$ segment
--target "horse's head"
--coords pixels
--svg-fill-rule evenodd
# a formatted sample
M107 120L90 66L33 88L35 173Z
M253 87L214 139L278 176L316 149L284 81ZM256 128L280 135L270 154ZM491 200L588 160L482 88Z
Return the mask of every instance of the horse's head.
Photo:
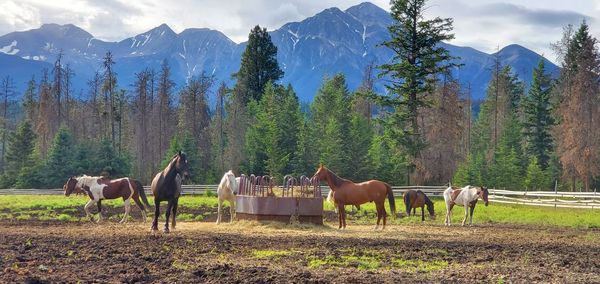
M312 178L317 178L320 180L325 180L327 176L327 172L328 172L327 168L320 164L320 165L316 172L313 176Z
M183 179L187 178L190 176L188 164L188 161L185 153L181 151L180 151L174 156L175 162L175 167L177 172L181 175Z
M68 197L72 193L75 191L78 180L74 177L70 177L63 187L64 195Z
M487 188L485 187L479 187L479 188L478 192L477 192L479 196L483 199L485 206L488 206L489 201L488 198L489 192Z
M427 209L429 213L431 218L434 219L435 219L435 215L434 204L432 201L430 206L429 204L427 207Z

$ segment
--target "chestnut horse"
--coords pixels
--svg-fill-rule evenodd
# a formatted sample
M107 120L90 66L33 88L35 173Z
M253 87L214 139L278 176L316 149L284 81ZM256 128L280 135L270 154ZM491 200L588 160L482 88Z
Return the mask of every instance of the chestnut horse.
M375 230L379 227L380 220L383 219L383 224L382 229L385 228L387 214L384 205L386 196L388 197L390 209L393 217L395 214L395 202L391 186L387 183L376 180L372 180L356 184L349 180L341 178L322 165L321 165L313 177L315 177L322 181L326 181L333 192L333 199L338 207L338 211L339 229L346 228L346 218L345 205L353 205L358 206L367 202L375 202L377 213L377 224Z
M488 197L489 193L487 187L477 187L468 185L462 188L459 188L450 186L445 190L443 194L445 201L447 210L446 215L445 221L445 225L449 226L451 222L452 209L455 204L465 207L465 214L462 222L462 226L464 226L470 209L470 218L469 225L472 225L472 221L474 209L479 197L482 198L484 202L485 206L488 206Z
M146 215L145 208L140 199L145 203L148 208L150 207L142 185L139 181L127 177L118 179L111 180L105 177L98 176L94 177L85 175L79 177L73 177L69 178L63 188L65 197L73 193L85 193L91 198L84 207L87 217L93 220L92 216L89 211L89 207L96 201L98 207L99 223L102 219L102 213L101 201L104 199L111 199L124 198L125 213L120 223L126 223L131 209L130 202L132 198L142 213L142 218L145 223Z
M413 190L408 190L403 194L403 198L406 208L407 217L411 215L410 211L413 211L412 215L414 216L416 212L416 208L421 208L422 214L422 222L424 222L424 207L426 206L431 218L434 219L435 217L434 205L432 201L425 195L425 193L420 190L415 191Z
M151 229L154 231L158 230L158 218L160 214L160 201L168 201L166 216L166 222L163 231L168 234L169 230L169 218L172 211L173 216L172 219L172 228L175 229L176 225L176 216L178 204L178 199L181 193L181 184L183 179L189 176L188 162L185 154L180 151L174 155L169 163L164 170L156 174L151 184L151 189L154 195L155 209L155 214Z

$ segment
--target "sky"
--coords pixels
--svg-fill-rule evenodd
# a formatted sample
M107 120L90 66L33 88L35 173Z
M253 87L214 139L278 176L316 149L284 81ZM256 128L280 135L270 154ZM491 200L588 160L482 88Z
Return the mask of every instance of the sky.
M343 10L363 1L345 0L294 0L290 1L268 0L0 0L0 35L15 31L34 29L46 23L75 24L102 40L117 41L142 33L163 23L167 24L176 32L180 32L187 28L209 28L221 31L235 42L245 41L251 27L258 24L270 30L276 29L288 22L299 21L330 7L337 7ZM455 38L450 44L471 47L489 53L510 44L516 43L531 49L553 60L555 56L551 49L550 44L559 40L562 34L562 28L568 24L579 25L584 18L591 27L593 36L600 37L600 0L530 0L526 1L508 0L429 0L427 4L426 17L450 17L454 19L454 28ZM370 1L385 10L389 10L389 0L374 0Z

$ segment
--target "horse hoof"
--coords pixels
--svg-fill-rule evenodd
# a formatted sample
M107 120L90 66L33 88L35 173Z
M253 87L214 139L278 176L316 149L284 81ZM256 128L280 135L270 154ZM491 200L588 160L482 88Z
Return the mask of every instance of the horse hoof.
M151 231L158 231L158 230L157 226L152 226L151 229Z
M164 228L163 231L163 233L169 233L170 232L168 228Z

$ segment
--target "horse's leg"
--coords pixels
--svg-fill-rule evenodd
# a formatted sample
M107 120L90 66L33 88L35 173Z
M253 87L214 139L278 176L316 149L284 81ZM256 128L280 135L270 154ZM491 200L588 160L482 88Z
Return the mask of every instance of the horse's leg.
M382 218L382 209L383 205L378 202L374 203L376 204L377 217L377 221L376 225L374 229L377 230L379 227L380 221Z
M344 230L346 227L346 215L345 206L342 206L341 211L342 209L342 224Z
M342 229L342 215L344 212L344 205L340 203L338 205L338 217L339 225L338 229Z
M470 206L470 219L469 224L471 227L472 223L473 214L475 206L476 205L471 205L473 206Z
M120 223L125 223L127 222L131 206L130 201L130 199L128 198L124 200L124 205L125 211L122 220L121 219Z
M425 206L423 206L422 208L421 206L422 214L422 221L424 224L424 212Z
M165 225L163 231L165 233L169 233L169 220L173 206L173 200L171 199L172 200L168 200L167 208L166 213L166 220Z
M235 202L235 198L234 196L231 200L230 198L230 223L232 223L234 219L236 213L235 206L236 208Z
M220 224L221 220L222 210L222 205L223 201L219 196L218 201L218 212L216 224L218 224L216 225Z
M155 204L155 212L151 229L153 231L157 231L158 229L158 220L160 213L160 203L159 199L155 196L155 200L154 198Z
M91 220L89 221L93 221L93 217L89 211L89 207L91 207L94 201L95 200L91 199L85 204L84 208L85 214L86 212L86 217L87 217Z
M454 204L452 203L448 204L447 202L447 211L446 215L445 224L448 226L450 226L451 223L452 211Z
M97 202L98 212L98 221L97 221L98 223L102 221L103 220L102 213L101 199L100 198Z
M385 229L387 218L387 213L385 207L385 202L384 199L381 203L381 208L383 219L383 223L382 230Z
M469 209L469 205L467 204L464 205L465 212L464 217L462 222L462 226L464 226L466 222L468 215Z
M174 202L172 210L173 211L172 214L173 214L172 219L172 230L175 230L176 228L176 218L178 206L178 199L175 199Z

